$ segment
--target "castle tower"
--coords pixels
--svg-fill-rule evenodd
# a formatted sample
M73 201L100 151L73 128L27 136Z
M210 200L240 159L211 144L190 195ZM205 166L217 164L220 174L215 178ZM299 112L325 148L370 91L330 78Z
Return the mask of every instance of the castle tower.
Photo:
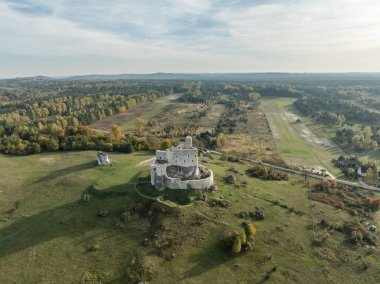
M185 141L184 148L187 149L191 149L192 147L192 138L191 136L187 136L185 139Z

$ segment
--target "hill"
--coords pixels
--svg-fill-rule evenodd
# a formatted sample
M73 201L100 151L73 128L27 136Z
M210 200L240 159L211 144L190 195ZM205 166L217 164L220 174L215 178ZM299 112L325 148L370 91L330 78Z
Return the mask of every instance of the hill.
M2 213L0 228L0 283L34 283L49 282L72 283L136 283L143 280L152 283L203 283L207 282L234 283L262 283L268 280L275 282L346 283L376 283L379 279L379 255L376 251L367 262L368 248L346 244L344 233L334 230L327 231L319 226L322 219L331 224L341 224L352 219L348 212L323 203L308 199L309 191L302 178L290 176L288 181L269 181L248 177L244 172L251 166L243 162L232 162L214 156L207 165L214 171L219 190L213 193L207 193L207 201L196 201L197 192L189 191L182 192L172 202L186 197L195 201L186 206L168 206L160 202L148 200L137 194L134 184L136 180L142 181L149 178L149 160L153 153L143 152L128 154L111 153L112 166L100 167L95 164L96 151L37 154L23 157L0 156L0 206ZM239 230L243 221L252 222L248 217L240 218L238 213L254 211L256 207L263 207L266 215L263 221L252 220L257 229L253 251L234 256L222 249L220 239L230 230ZM324 232L329 232L324 244L316 246L315 241ZM234 175L237 183L229 185L224 178L229 175ZM98 217L99 209L108 210L108 216ZM84 194L90 195L90 202L80 201ZM17 208L11 215L3 213L11 208Z

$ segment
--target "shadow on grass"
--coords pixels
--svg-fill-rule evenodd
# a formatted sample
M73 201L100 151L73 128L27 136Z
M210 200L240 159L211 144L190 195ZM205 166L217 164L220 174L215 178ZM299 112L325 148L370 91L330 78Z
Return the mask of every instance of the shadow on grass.
M92 168L96 166L98 166L97 165L96 161L93 161L85 163L75 165L61 169L54 171L44 177L43 177L35 182L37 183L47 181L69 174L74 173Z
M192 268L185 272L182 276L182 281L193 277L199 276L204 273L214 269L234 259L230 256L226 255L222 248L217 245L209 247L205 250L198 254L194 255L189 258L189 262L196 264ZM217 280L219 279L214 279Z
M133 206L133 204L142 198L136 194L132 184L134 176L130 181L101 190L94 187L89 187L82 194L90 193L91 197L90 203L82 203L80 200L44 211L32 216L16 220L7 226L0 230L0 258L6 256L63 236L70 237L74 237L82 235L88 231L97 228L111 231L113 228L113 220L124 208ZM105 208L109 210L109 216L101 218L96 215L100 208ZM128 197L128 198L119 199L121 197Z

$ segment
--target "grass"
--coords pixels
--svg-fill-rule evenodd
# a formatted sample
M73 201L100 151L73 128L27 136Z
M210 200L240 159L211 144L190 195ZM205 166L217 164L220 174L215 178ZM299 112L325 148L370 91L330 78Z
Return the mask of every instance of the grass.
M123 130L128 131L133 130L135 122L139 117L147 121L159 114L163 112L166 107L172 105L175 100L182 95L178 93L163 97L154 101L150 101L139 104L135 107L126 111L104 119L91 124L89 127L99 131L109 131L113 124L116 124L122 127Z
M134 130L135 124L137 120L138 119L142 119L146 122L148 121L162 112L166 107L171 105L173 103L165 102L156 102L153 106L152 108L147 111L144 111L143 113L136 117L127 121L121 125L122 129L125 131L129 131Z
M305 118L304 121L307 126L315 133L320 137L330 139L335 141L335 135L337 130L342 129L339 125L325 125L315 121L310 118ZM380 150L370 150L363 153L359 153L347 145L343 144L339 144L339 146L347 155L356 156L363 162L366 162L373 159L380 165L378 161L380 160ZM345 126L345 128L349 128L353 130L355 134L359 134L362 132L361 125L355 124L351 126Z
M323 218L341 221L347 220L351 217L329 206L315 202L311 215L308 192L301 177L291 176L289 181L265 181L248 177L243 173L250 165L245 163L222 161L217 156L205 165L213 170L219 190L214 193L207 193L208 198L222 198L229 203L229 208L209 207L205 202L195 201L189 206L173 209L173 214L159 214L149 210L134 214L124 227L116 227L115 223L124 211L135 207L144 200L135 192L133 183L138 175L147 178L149 166L140 162L152 157L151 153L116 154L110 152L110 158L116 162L112 166L98 167L95 163L95 151L43 154L24 157L0 156L0 204L1 212L12 207L17 200L21 205L13 218L0 220L0 283L76 283L80 282L99 283L127 283L126 271L131 265L131 255L137 254L154 267L155 275L150 283L260 283L265 282L265 276L276 266L276 271L271 274L270 281L277 282L321 283L332 282L376 283L379 279L379 253L374 253L375 265L366 272L358 272L356 258L364 253L364 248L354 249L343 246L339 250L348 252L352 261L341 261L337 264L318 258L315 254L311 245L313 234L306 226ZM256 206L263 207L266 214L265 220L256 222L257 232L254 251L235 257L225 253L219 246L219 239L226 231L239 229L242 220L235 215L241 211L252 211ZM171 240L168 250L176 254L170 261L160 257L156 246L157 238ZM232 173L228 170L232 166L240 173L234 173L238 181L235 185L225 184L223 177ZM84 204L79 201L83 193L89 192L88 187L96 184L96 194L92 191L90 203ZM96 216L99 208L108 208L109 216L102 218ZM300 216L277 205L273 201L304 213ZM181 198L188 192L172 192ZM149 238L149 245L142 245L145 238ZM147 184L145 190L151 190Z
M305 134L305 126L309 126L303 122L305 118L301 116L294 108L292 104L295 100L291 98L269 98L263 100L262 104L269 124L271 126L272 132L275 138L278 152L289 164L298 165L304 165L311 167L321 166L328 170L335 175L341 176L340 170L336 168L331 164L331 160L336 157L339 150L333 147L319 145L312 141L307 140L303 136L304 134L307 138L310 134ZM297 114L302 119L301 123L294 122L289 120L285 114ZM323 137L316 136L319 138L325 138ZM319 133L313 133L317 135Z

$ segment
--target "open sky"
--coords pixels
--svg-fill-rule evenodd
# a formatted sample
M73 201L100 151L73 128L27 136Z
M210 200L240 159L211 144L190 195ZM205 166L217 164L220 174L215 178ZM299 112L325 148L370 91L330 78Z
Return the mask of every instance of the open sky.
M380 72L380 0L134 0L0 0L0 77L40 75L55 75L137 73L170 72L349 72L353 71Z

